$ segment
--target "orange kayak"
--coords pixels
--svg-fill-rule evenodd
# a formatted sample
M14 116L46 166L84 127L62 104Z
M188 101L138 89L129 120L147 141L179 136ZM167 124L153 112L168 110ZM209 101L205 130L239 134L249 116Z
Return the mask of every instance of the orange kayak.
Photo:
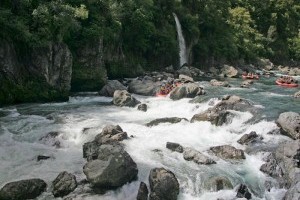
M281 86L290 87L298 87L298 84L294 83L283 83L278 80L276 80L276 84Z

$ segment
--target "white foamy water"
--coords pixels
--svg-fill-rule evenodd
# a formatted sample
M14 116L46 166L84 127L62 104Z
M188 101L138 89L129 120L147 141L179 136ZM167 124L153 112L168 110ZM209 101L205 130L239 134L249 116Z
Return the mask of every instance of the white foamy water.
M10 114L0 118L0 158L1 162L0 169L0 187L11 181L29 178L41 178L50 184L59 173L65 170L75 174L79 182L85 178L82 169L86 162L82 157L82 146L85 142L90 141L99 133L106 124L119 124L132 138L123 142L127 151L137 164L139 169L138 180L128 184L114 191L110 191L103 195L88 193L88 186L76 189L74 199L94 200L99 199L107 200L111 199L124 200L131 200L136 198L140 181L148 182L149 170L155 167L164 167L174 172L180 182L180 200L209 199L233 199L236 194L235 190L222 190L215 193L205 186L210 178L218 176L228 178L235 188L242 183L246 184L254 195L254 199L279 199L285 191L276 189L266 192L263 184L267 178L259 169L263 162L264 154L259 153L250 155L246 154L246 159L238 162L225 161L215 156L209 152L209 147L228 144L241 149L245 150L245 146L238 144L237 140L244 134L254 131L263 136L263 142L267 145L277 144L287 137L266 134L277 127L273 121L261 121L257 123L248 123L253 116L251 113L245 112L231 111L235 116L231 124L217 127L208 122L200 122L190 123L185 121L175 124L167 123L152 127L145 127L146 123L154 119L165 117L181 117L190 120L194 114L202 112L211 107L209 101L199 104L188 103L190 99L184 99L177 101L173 101L168 98L136 97L148 105L148 112L142 112L134 108L118 107L106 104L113 99L100 97L72 97L69 102L61 103L35 105L31 107L21 106L16 109L10 109ZM182 153L172 152L165 147L167 142L176 142L185 147L191 147L216 160L217 164L208 166L200 165L184 160ZM61 132L57 139L60 143L61 148L56 148L51 144L38 140L50 132ZM48 190L38 199L55 199ZM35 160L38 155L50 156L50 159L38 162ZM85 127L90 129L83 134ZM214 99L214 103L219 102Z

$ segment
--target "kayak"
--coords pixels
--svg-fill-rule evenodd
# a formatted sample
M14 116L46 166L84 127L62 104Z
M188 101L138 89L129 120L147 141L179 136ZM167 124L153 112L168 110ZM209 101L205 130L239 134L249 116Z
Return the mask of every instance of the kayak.
M289 83L291 84L287 83L283 83L277 80L276 79L276 84L281 86L290 87L298 87L298 84L294 83Z
M246 75L242 75L242 78L245 79L259 79L259 76L258 75L250 76Z

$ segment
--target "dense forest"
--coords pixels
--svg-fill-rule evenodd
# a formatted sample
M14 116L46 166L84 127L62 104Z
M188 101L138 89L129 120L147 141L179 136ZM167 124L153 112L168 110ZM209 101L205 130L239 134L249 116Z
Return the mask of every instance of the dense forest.
M133 76L144 70L156 70L170 65L178 66L178 46L176 28L173 13L176 13L181 23L189 54L189 64L202 69L221 63L250 63L261 57L270 59L277 64L300 60L300 2L296 0L228 0L224 1L214 0L97 0L8 0L2 0L0 6L0 39L13 43L19 59L26 63L29 57L38 57L34 54L29 56L28 51L42 52L40 49L52 42L61 46L66 44L73 58L72 77L72 89L77 91L94 89L92 81L83 83L87 76L98 74L92 80L100 80L102 71L86 70L81 63L80 55L85 54L77 52L97 49L101 57L96 63L101 63L109 78L118 78L128 76Z

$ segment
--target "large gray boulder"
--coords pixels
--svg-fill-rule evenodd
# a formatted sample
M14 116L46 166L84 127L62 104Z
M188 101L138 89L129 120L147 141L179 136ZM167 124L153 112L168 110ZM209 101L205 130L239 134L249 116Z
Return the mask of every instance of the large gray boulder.
M234 66L224 65L222 69L221 68L221 73L226 77L230 78L234 78L238 77L238 70L233 67Z
M106 188L106 189L120 187L127 183L132 181L137 178L138 171L136 163L132 159L128 153L119 145L104 144L99 147L97 152L97 156L94 156L92 160L88 161L84 166L83 171L86 176L88 181L92 184L93 187L97 189Z
M299 200L300 198L300 182L297 183L290 188L286 193L285 195L284 200Z
M0 199L3 200L20 200L33 199L37 197L41 194L46 190L47 185L43 180L39 179L29 179L27 180L22 180L14 182L7 183L0 191Z
M117 106L121 106L134 107L138 104L141 103L136 99L129 93L125 90L117 90L114 92L113 99L113 104Z
M161 118L153 120L145 125L149 127L160 125L158 124L162 123L172 123L172 124L181 122L182 120L189 121L185 118L171 117L167 117L169 118Z
M59 174L52 183L53 187L52 194L53 192L54 197L62 197L67 195L73 191L74 191L77 186L77 184L76 177L72 174L65 171Z
M115 91L118 90L127 90L127 88L121 83L117 80L108 80L107 84L100 90L99 95L104 96L113 97Z
M184 159L189 161L191 160L198 164L204 164L206 165L215 164L216 162L210 158L206 156L200 152L192 148L185 148L183 154Z
M198 77L203 75L204 74L200 69L190 66L186 66L182 67L178 70L177 71L178 74L182 74L190 77Z
M245 156L243 150L239 149L236 149L236 148L229 145L221 145L223 146L219 146L211 147L210 150L217 156L224 159L245 159Z
M214 125L218 126L222 126L223 124L227 124L231 123L234 116L235 115L228 111L215 112L214 110L210 109L208 109L208 110L202 113L198 114L196 114L192 117L191 122L202 121L209 121Z
M123 131L121 127L118 125L109 125L105 126L100 134L96 135L93 141L85 143L83 146L83 157L88 159L88 161L97 158L97 157L99 153L99 149L102 144L109 144L114 145L117 149L119 146L119 142L125 140L123 139L128 139L128 137L127 133Z
M128 91L131 93L147 96L153 96L156 94L160 87L160 82L155 82L151 80L141 80L135 79L130 82L128 86Z
M179 184L177 179L173 172L170 171L163 168L155 168L150 171L149 180L150 187L151 191L149 200L177 200L177 197L179 193Z
M291 138L297 140L295 139L300 139L300 116L298 113L292 112L286 112L280 114L278 120L277 118L277 123L283 132L285 134Z
M178 100L184 98L193 98L199 95L204 95L205 93L204 89L197 84L195 83L186 83L188 84L184 84L177 87L170 92L170 98L173 100Z
M251 84L252 85L254 83L253 80L244 80L241 84L240 86L243 88L249 88Z
M282 186L288 187L292 186L296 184L300 181L300 163L300 140L295 140L293 141L288 141L283 143L279 145L275 152L268 156L267 161L266 163L261 166L260 170L275 178L279 179L279 182L280 180Z

